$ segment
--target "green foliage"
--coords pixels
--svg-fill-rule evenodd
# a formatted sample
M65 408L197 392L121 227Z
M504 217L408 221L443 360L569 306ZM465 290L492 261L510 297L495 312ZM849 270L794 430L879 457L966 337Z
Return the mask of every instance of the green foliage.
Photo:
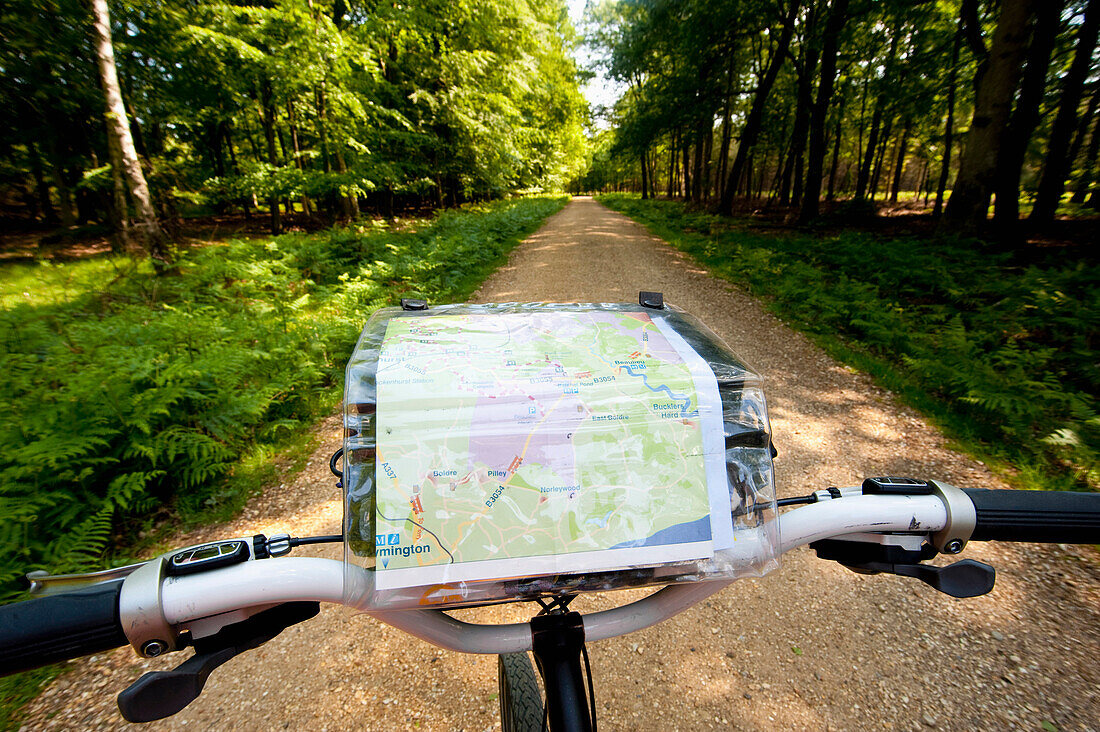
M344 363L366 318L377 307L395 303L401 296L420 296L436 302L464 299L519 240L565 203L563 198L527 198L446 211L417 229L402 232L362 224L310 236L298 235L191 250L180 259L178 277L160 277L124 258L66 265L41 265L52 285L40 294L0 287L0 399L6 406L0 417L0 596L11 594L15 578L30 569L73 570L96 566L113 533L133 522L174 510L184 514L235 500L225 481L242 459L310 421L335 401ZM8 271L19 288L25 286L26 267ZM110 281L88 277L109 269L119 273Z
M873 372L889 386L943 420L958 437L980 443L984 452L1005 459L1020 470L1021 478L1049 487L1094 486L1100 481L1100 416L1097 401L1100 367L1096 341L1100 328L1100 270L1093 263L1072 260L1059 251L1029 264L1018 264L1010 255L969 240L886 240L855 231L828 235L763 235L735 228L728 220L685 209L681 203L608 195L600 200L636 219L719 274L770 298L772 308L837 355Z
M144 161L154 197L163 204L241 209L253 202L307 198L312 209L329 217L354 218L355 205L339 206L340 198L360 197L365 208L389 210L394 198L415 207L482 199L525 190L560 190L580 167L586 111L571 50L577 42L562 1L484 0L477 2L349 3L342 0L275 0L268 2L110 0L116 61L138 151ZM77 0L14 0L0 9L0 102L0 197L6 206L18 201L28 217L50 220L75 215L80 221L108 221L111 187L101 91L90 41L88 8Z

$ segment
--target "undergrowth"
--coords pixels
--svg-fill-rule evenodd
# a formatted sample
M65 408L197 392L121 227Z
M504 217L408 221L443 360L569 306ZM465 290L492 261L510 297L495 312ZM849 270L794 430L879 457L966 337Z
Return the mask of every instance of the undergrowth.
M17 592L16 578L29 570L76 571L100 567L106 554L124 552L129 537L154 520L230 514L271 475L269 452L301 438L303 428L338 401L344 364L369 313L404 297L423 297L433 302L464 300L520 240L565 203L565 198L525 198L446 211L415 229L398 231L363 223L312 235L293 235L191 250L182 257L176 276L155 277L145 263L123 257L0 269L0 460L0 599L11 599Z
M972 239L885 239L861 232L764 234L753 232L728 219L689 210L676 201L647 201L624 195L606 195L598 200L633 218L722 277L742 284L766 299L772 311L806 333L836 357L866 371L909 403L933 417L966 450L1008 469L1004 471L1017 485L1050 489L1094 489L1100 479L1100 421L1096 396L1100 377L1100 270L1094 262L1061 250L1027 252L1027 261Z

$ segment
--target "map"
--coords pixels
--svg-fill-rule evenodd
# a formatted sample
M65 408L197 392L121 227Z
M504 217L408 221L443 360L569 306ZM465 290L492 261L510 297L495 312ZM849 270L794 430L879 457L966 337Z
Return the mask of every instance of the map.
M432 317L395 317L388 323L377 368L376 586L381 589L552 573L593 571L698 559L733 544L730 498L725 476L720 404L715 378L706 364L668 324L643 312L534 310L528 313L440 315Z

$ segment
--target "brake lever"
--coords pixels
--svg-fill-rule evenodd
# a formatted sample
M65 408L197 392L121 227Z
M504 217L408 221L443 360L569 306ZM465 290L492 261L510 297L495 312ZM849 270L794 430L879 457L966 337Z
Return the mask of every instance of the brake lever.
M916 578L941 592L957 598L975 597L989 593L994 588L996 572L992 566L972 559L965 559L943 567L921 563L937 554L935 547L924 543L920 550L909 550L902 547L858 541L833 539L814 542L810 545L821 559L833 560L858 573L867 574L885 573Z
M996 569L990 565L971 559L965 559L943 567L923 564L909 565L891 565L893 574L917 578L941 592L957 598L977 597L988 593L995 587Z
M316 616L319 612L319 602L290 602L268 609L237 623L224 627L215 635L194 641L195 654L172 671L147 672L118 696L118 706L123 717L130 722L149 722L167 717L179 712L198 697L213 670L241 653L255 648L272 639L288 627Z
M86 573L52 575L45 571L39 570L28 572L25 576L28 594L34 597L42 597L70 592L88 586L125 578L144 565L145 561L129 565Z
M965 559L943 567L919 563L915 564L869 562L852 565L844 564L848 568L858 572L871 574L886 573L915 578L943 593L956 598L976 597L989 593L995 585L995 568L987 564L971 559Z

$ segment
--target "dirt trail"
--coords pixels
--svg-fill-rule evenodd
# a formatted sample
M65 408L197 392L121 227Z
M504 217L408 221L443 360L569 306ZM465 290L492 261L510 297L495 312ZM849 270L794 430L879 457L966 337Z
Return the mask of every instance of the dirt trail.
M1100 571L1090 548L972 545L965 554L997 566L997 588L986 597L958 602L910 579L859 576L801 550L787 556L780 570L762 579L737 583L703 604L646 632L590 645L601 729L1042 729L1100 729ZM940 434L864 377L840 365L763 310L761 305L620 216L582 197L551 218L476 294L477 301L634 301L640 289L663 291L667 300L697 315L767 377L781 495L797 495L829 485L850 485L870 474L936 476L965 487L1001 487L982 465L947 449ZM497 728L495 658L446 653L364 617L329 607L317 618L215 671L203 696L182 713L151 729L482 730ZM28 729L125 727L114 709L114 695L146 669L171 667L180 659L144 662L125 650L78 661L34 703ZM208 536L232 536L256 532L329 533L339 531L342 510L326 461L338 445L338 420L323 424L324 441L307 470L289 485L272 488L233 523L203 532ZM635 591L578 599L581 611L608 607L641 594ZM531 613L513 607L462 612L484 620L521 620ZM339 556L336 547L304 553Z

